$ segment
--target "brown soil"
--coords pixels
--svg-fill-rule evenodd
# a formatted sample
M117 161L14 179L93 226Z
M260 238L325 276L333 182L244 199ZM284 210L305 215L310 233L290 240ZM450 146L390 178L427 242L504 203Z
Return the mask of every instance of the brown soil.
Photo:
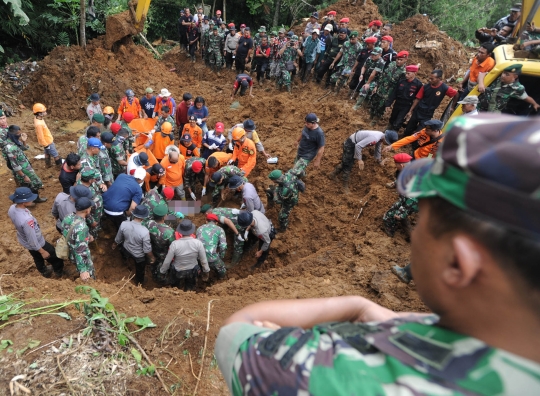
M106 25L106 33L105 37L104 48L111 50L115 44L126 39L130 39L129 37L137 34L138 32L134 25L132 15L130 9L121 13L112 15L107 18Z
M295 142L301 130L306 113L316 111L327 138L325 156L320 170L309 168L306 180L307 189L292 213L289 230L274 241L270 257L261 270L252 273L249 268L254 262L253 251L247 253L239 265L231 269L227 280L218 281L214 278L207 284L200 283L196 293L167 288L158 288L150 279L142 289L127 281L133 269L124 265L117 252L110 251L113 235L108 227L91 248L99 280L91 284L112 302L118 311L133 315L150 317L158 326L136 334L138 340L155 363L167 367L175 376L164 370L159 371L168 385L180 383L179 392L191 394L196 387L205 332L208 301L214 298L204 368L198 393L209 395L226 394L226 387L212 357L214 342L220 326L229 315L246 304L266 299L317 297L360 294L394 310L425 310L413 285L401 284L390 272L391 265L408 263L409 244L401 231L391 239L381 230L381 217L397 197L397 193L383 185L392 180L395 170L391 159L381 168L368 152L365 171L353 171L350 194L343 195L339 182L329 181L326 176L340 160L342 143L355 130L369 128L369 118L365 109L355 113L345 95L316 100L326 92L317 85L295 85L292 95L276 91L272 84L254 88L255 98L239 98L240 109L229 108L229 96L234 76L233 72L222 72L221 78L213 74L199 62L193 65L176 49L168 53L162 62L155 60L143 47L122 44L115 53L102 49L102 39L93 41L85 51L77 47L57 48L41 62L39 70L20 98L27 107L39 100L47 105L52 115L47 121L62 156L73 150L78 133L66 127L66 120L85 120L86 97L97 90L102 97L102 104L116 107L126 88L133 88L139 97L148 85L158 90L166 86L178 100L185 91L205 97L210 113L210 126L221 120L228 127L247 118L252 118L268 152L279 157L278 169L289 169L293 164ZM54 302L81 297L73 290L80 282L75 273L60 280L50 280L40 277L29 255L17 242L13 227L5 210L0 213L0 273L11 274L0 278L2 292L6 294L25 289L28 296L45 296ZM56 169L45 167L43 161L32 159L41 151L35 140L31 112L23 111L8 121L28 131L31 148L27 153L45 184L44 194L50 201L32 208L48 241L52 242L58 238L50 212L53 198L60 191ZM29 338L42 340L41 346L57 339L52 345L58 347L66 333L76 334L84 322L76 311L72 310L73 321L40 317L6 329L1 338L12 339L16 350L27 344ZM8 380L19 374L29 374L26 385L42 393L51 386L50 392L69 391L54 360L46 378L30 376L28 364L56 353L46 347L15 362L14 356L3 354L4 364L0 364L0 387L6 390ZM414 42L432 33L443 41L445 51L461 47L420 16L395 27L396 49L411 50L413 61L422 63L423 70L432 70L439 58L414 50ZM161 385L155 377L136 377L133 370L124 373L122 389L107 383L108 392L132 394L162 394ZM338 16L351 15L351 28L365 29L368 22L378 16L375 6L368 0L366 7L352 6L343 1L329 8L338 11ZM250 176L265 201L263 188L269 184L268 173L275 168L259 156L257 166ZM8 205L8 196L16 186L3 165L0 170L6 181L0 192L0 199ZM90 384L79 379L70 383L75 391L83 392ZM466 57L458 54L451 59L456 68L466 65ZM277 210L271 207L267 215L277 224ZM204 223L203 215L193 218L198 226ZM416 33L404 33L404 26L417 29ZM369 198L359 219L355 220L362 205ZM190 329L193 336L185 339L185 329ZM68 377L78 378L77 373L69 371ZM170 324L163 341L161 335Z

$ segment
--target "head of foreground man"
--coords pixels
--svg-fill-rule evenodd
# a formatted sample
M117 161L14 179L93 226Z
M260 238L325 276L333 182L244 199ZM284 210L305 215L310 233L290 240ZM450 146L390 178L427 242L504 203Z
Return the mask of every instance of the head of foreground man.
M497 115L484 115L476 117L459 117L448 126L445 140L435 159L418 160L405 167L397 181L400 194L419 198L419 218L412 235L411 258L413 275L419 295L434 314L396 313L359 296L298 300L266 301L247 306L228 318L217 339L215 352L219 366L233 394L402 395L480 394L485 395L540 395L540 222L540 122L534 119Z

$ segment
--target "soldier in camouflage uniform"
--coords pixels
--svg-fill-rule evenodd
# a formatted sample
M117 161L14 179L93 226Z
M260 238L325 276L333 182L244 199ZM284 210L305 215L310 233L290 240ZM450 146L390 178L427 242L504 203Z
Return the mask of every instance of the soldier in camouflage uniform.
M379 47L375 47L371 52L369 57L364 64L361 73L365 78L366 83L361 87L359 96L357 101L354 107L353 106L354 110L358 110L365 100L369 98L374 89L377 85L378 79L385 67L385 62L381 55L383 50ZM372 76L373 72L376 75Z
M124 143L124 147L126 148L127 153L132 154L133 152L133 146L135 139L135 137L132 130L129 126L129 123L134 119L134 115L130 112L124 112L122 115L122 119L120 124L121 128L125 129L128 133L128 136Z
M197 180L204 186L205 171L206 159L201 157L191 157L185 160L184 177L183 176L184 184L184 188L187 189L192 199L196 201L196 197L194 191Z
M303 183L296 174L293 168L286 173L284 175L281 170L275 170L270 173L269 177L275 184L275 185L266 190L269 204L276 204L281 205L281 209L278 215L279 227L279 232L285 232L289 224L289 217L292 210L298 203L300 190L299 187L299 183ZM304 173L302 170L300 176Z
M201 207L201 213L212 213L216 215L220 223L228 226L235 236L233 244L233 252L231 265L234 265L238 263L243 253L245 239L243 238L244 229L238 225L238 216L241 210L230 208L212 208L211 205L206 204Z
M210 25L209 29L206 29L202 35L201 40L201 45L202 57L207 67L210 67L209 58L208 45L209 47L209 38L211 33L212 35L213 27L215 24L213 20L210 20L209 25Z
M259 47L262 43L262 39L265 38L269 39L268 38L266 34L266 28L265 26L261 26L258 31L258 32L253 38L253 48L254 54L257 47ZM257 63L256 59L257 59L254 55L251 64L250 74L252 74L256 69Z
M226 254L227 246L226 236L224 230L216 224L219 220L218 216L214 213L207 213L206 215L207 223L199 227L196 232L197 238L204 244L207 259L210 268L216 270L219 279L223 279L226 274L226 268L223 260Z
M8 129L7 135L4 141L3 153L6 160L6 164L13 174L14 179L19 186L30 188L34 194L38 194L37 199L33 202L40 203L47 201L47 199L43 197L39 197L39 190L43 188L42 182L31 165L27 157L23 151L29 147L25 145L26 139L26 135L22 134L20 127L12 124Z
M388 236L393 237L397 229L398 222L402 223L407 233L409 235L411 226L408 218L410 215L418 212L418 200L414 198L410 198L400 195L398 199L383 216L384 231Z
M95 179L99 176L99 171L89 168L81 169L80 174L81 176L77 183L88 187L92 193L92 198L94 205L91 210L90 214L87 219L89 226L91 235L96 239L99 231L101 228L101 219L103 215L103 201L100 189Z
M95 279L95 272L90 250L89 245L94 239L90 234L86 219L89 216L94 204L90 198L82 197L77 200L75 204L76 213L68 214L63 220L61 226L63 236L66 240L69 250L69 260L73 262L76 266L77 270L80 274L80 278L85 281L91 278Z
M218 33L218 26L214 25L210 34L208 38L208 46L206 51L208 52L209 62L210 66L215 72L219 73L222 66L222 56L224 44L224 37Z
M159 132L161 131L161 127L165 122L169 122L172 126L172 130L176 130L176 125L174 117L171 116L171 109L167 106L163 106L161 109L161 113L156 122L154 129L155 132Z
M370 114L372 121L370 125L374 126L383 115L386 108L386 102L396 87L399 80L405 76L405 68L409 53L406 51L400 51L397 56L396 61L391 62L384 70L379 79L376 91L372 96L370 104Z
M160 281L164 281L163 277L160 277L160 273L159 271L168 251L170 245L175 239L174 231L170 226L165 223L165 217L169 212L167 205L165 203L161 202L151 210L151 217L144 220L142 224L149 230L152 248L152 251L156 259L152 271L153 275Z
M226 165L213 174L209 183L209 187L213 188L212 198L212 202L214 205L218 203L220 199L224 199L222 194L228 191L227 187L229 182L229 179L233 176L240 176L244 182L248 182L248 179L244 176L245 172L241 169L233 165Z
M108 189L103 179L100 166L99 155L102 146L102 142L96 138L90 138L88 141L88 146L86 150L81 157L81 172L87 170L95 170L95 182L101 191L105 192Z
M170 187L163 187L160 194L158 187L154 187L147 192L142 200L141 199L140 205L146 206L149 210L149 216L143 220L142 225L146 227L149 221L154 219L153 214L155 209L159 206L163 205L168 207L168 202L174 198L174 189ZM183 219L184 215L180 212L176 212L168 209L166 214L173 215L179 219Z
M112 163L106 146L102 145L98 154L99 168L103 178L104 183L109 187L114 180L112 168ZM104 134L108 140L112 140L115 136L110 132L105 132Z
M125 129L121 129L115 137L111 141L107 141L109 136L104 133L102 137L102 140L107 149L111 163L112 172L115 179L119 174L126 173L127 161L126 152L123 145L128 133Z
M270 60L271 58L270 65L270 77L278 78L280 74L279 62L281 58L280 52L282 48L286 46L288 42L285 36L286 31L282 27L279 31L278 36L269 42L271 49Z
M298 37L299 36L293 35L289 43L283 46L279 53L280 58L278 64L278 69L276 72L277 77L276 84L276 88L279 89L283 86L286 86L289 93L291 92L292 76L296 71L298 57L301 53L299 48ZM287 70L287 65L292 63L290 62L294 62L294 70Z
M344 84L347 82L355 63L358 55L362 49L362 45L358 40L358 31L353 31L349 37L349 41L345 42L334 60L329 67L335 70L330 79L331 86L333 91L335 87L335 96L339 93Z
M416 161L403 169L397 182L400 194L419 199L420 211L411 248L411 267L419 296L434 313L424 316L413 312L395 312L363 297L353 296L300 300L263 301L243 308L225 320L215 344L215 356L232 395L375 395L379 396L412 395L540 395L539 310L540 273L537 269L537 259L540 255L540 206L537 192L540 144L537 121L532 118L481 114L474 117L457 117L447 124L445 141L435 158ZM399 309L401 304L397 301L391 305Z
M499 113L505 109L510 99L514 98L519 99L533 106L536 112L540 106L535 101L532 97L528 96L523 85L519 83L518 78L521 73L522 65L520 64L516 64L508 66L504 69L502 74L488 87L485 88L485 92L479 95L479 111L495 112Z

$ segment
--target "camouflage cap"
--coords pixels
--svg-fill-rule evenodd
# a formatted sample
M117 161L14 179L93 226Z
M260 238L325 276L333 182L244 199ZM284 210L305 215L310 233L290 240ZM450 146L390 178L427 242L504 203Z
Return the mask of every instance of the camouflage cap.
M382 54L382 48L378 47L376 47L371 51L370 55L375 55Z
M266 34L266 27L264 26L260 26L260 28L258 30L259 34L261 32L265 32Z
M411 198L422 198L439 197L466 211L478 214L503 226L529 236L540 242L540 178L537 173L540 166L540 141L539 122L533 118L525 118L494 114L481 114L474 117L457 117L447 125L444 141L438 151L435 159L428 158L415 161L403 169L398 179L398 189L400 193Z
M278 35L277 30L276 32L275 30L271 32L270 35L277 36Z
M82 177L86 179L93 179L98 177L98 171L94 169L85 169L80 171L81 177Z
M284 28L280 28L279 31L279 33L284 33L282 34L286 33L286 30Z

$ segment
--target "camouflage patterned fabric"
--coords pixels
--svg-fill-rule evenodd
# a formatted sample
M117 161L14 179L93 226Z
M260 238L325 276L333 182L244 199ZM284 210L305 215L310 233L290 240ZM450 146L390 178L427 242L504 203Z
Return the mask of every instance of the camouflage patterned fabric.
M499 77L488 87L486 87L485 92L479 95L479 110L490 112L500 112L504 109L511 98L522 99L520 100L526 99L528 95L526 94L524 86L517 81L511 84L503 85Z
M159 132L161 131L161 127L163 123L167 122L171 123L172 127L171 133L173 134L173 139L171 140L174 140L174 130L176 129L176 125L175 120L171 115L167 116L166 118L160 115L158 118L154 127L155 132ZM174 109L170 109L171 113Z
M69 248L69 260L75 263L76 266L79 273L85 272L89 272L91 277L95 279L95 272L90 250L89 245L89 229L86 223L86 220L73 213L68 215L63 219L61 227L63 236L65 237Z
M111 148L107 149L109 154L112 170L113 175L116 176L123 173L126 173L126 165L120 165L118 161L127 161L125 150L122 144L115 140L111 146Z
M102 175L104 183L105 182L112 182L113 180L113 176L111 160L110 160L107 149L103 148L104 149L100 149L98 156L99 162L99 169Z
M97 234L101 229L101 221L103 214L103 199L99 187L94 183L88 185L84 183L80 180L78 180L76 185L84 185L88 187L92 193L92 199L95 205L92 209L90 214L87 219L87 223L89 223L90 232L94 238L97 238ZM92 224L96 224L93 227Z
M226 236L224 230L213 222L209 222L197 228L196 235L197 237L204 245L209 266L215 269L219 277L222 278L226 275L226 269L223 260L226 254L227 246Z
M132 129L129 126L123 119L121 122L121 127L127 130L128 134L128 136L124 142L124 149L130 153L133 153L133 146L135 139Z
M295 161L294 165L292 169L293 173L299 174L301 171L306 172L306 169L310 162L311 161L304 158L299 158L298 156L295 160Z
M297 182L298 178L289 171L276 180L276 185L271 188L271 194L266 194L270 200L276 204L281 205L281 209L278 215L278 219L280 227L282 230L287 228L289 224L289 217L294 206L298 204L299 196L299 191Z
M418 200L414 198L408 198L402 195L400 195L398 200L392 205L388 211L384 214L383 219L384 226L388 233L392 235L394 234L396 230L398 225L398 221L404 220L408 218L411 214L418 212ZM397 215L400 218L396 218Z
M210 211L217 216L220 222L220 223L224 224L223 218L228 218L234 225L237 231L242 235L244 231L238 224L238 215L240 211L238 209L226 208L214 208ZM238 240L235 236L233 244L233 254L232 263L234 264L238 262L243 252L244 242Z
M412 315L383 322L328 324L315 326L307 331L297 327L288 327L275 331L245 323L234 323L222 328L217 340L215 351L219 366L233 395L394 395L533 395L540 387L540 365L534 362L496 348L492 348L481 341L437 326L438 317L434 315L424 316Z
M334 70L335 70L331 77L330 81L332 84L336 84L340 87L342 87L348 79L351 71L354 66L356 59L358 55L362 49L362 46L358 40L354 46L349 40L343 44L340 51L342 55L339 61Z
M43 186L41 179L37 176L28 159L20 147L9 139L6 139L4 149L2 150L7 159L5 164L9 163L12 169L13 176L19 186L27 187L35 191L44 187ZM29 183L25 182L23 177L22 177L16 172L20 171L31 180Z
M185 163L184 176L184 188L189 188L194 189L197 179L198 179L202 185L204 182L206 159L199 157L191 157L186 159ZM194 162L201 162L203 168L199 173L195 173L192 168Z
M290 86L291 82L291 73L286 68L286 64L288 61L292 61L296 62L298 56L297 51L294 47L287 47L279 60L278 65L278 70L276 70L277 80L277 84L285 86Z
M81 166L80 173L91 169L96 171L97 175L95 183L98 187L104 183L103 177L100 166L99 156L91 156L85 151L81 157Z
M383 71L378 81L377 90L373 95L371 99L370 114L372 118L378 117L382 117L386 108L386 102L388 98L392 93L393 89L395 89L398 82L401 78L405 76L405 64L399 67L394 60Z
M221 34L215 35L210 32L208 39L208 44L207 49L208 57L210 65L218 70L221 68L222 62L222 56L224 44L224 38Z
M212 195L212 200L218 202L222 190L227 187L229 179L233 176L238 176L242 177L244 182L248 182L248 178L244 177L245 173L244 171L236 166L232 165L226 165L217 171L222 174L223 180L221 184L215 186Z
M85 129L84 135L80 137L78 141L77 142L77 149L78 155L82 157L86 152L87 147L88 139L86 135L86 131Z
M154 265L154 274L158 273L167 254L170 245L175 239L174 231L171 227L164 223L158 223L153 219L148 221L144 220L143 225L149 230L153 254L156 258Z

